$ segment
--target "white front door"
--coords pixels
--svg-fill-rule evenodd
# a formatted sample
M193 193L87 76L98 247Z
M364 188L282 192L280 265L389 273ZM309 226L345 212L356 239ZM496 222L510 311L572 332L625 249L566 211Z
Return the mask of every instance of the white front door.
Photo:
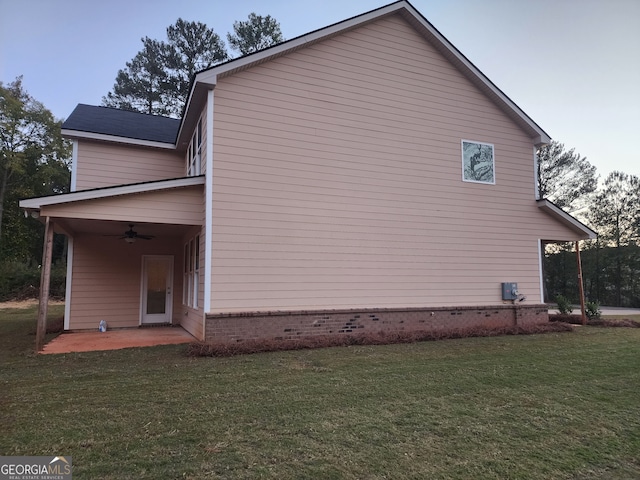
M171 323L172 319L172 306L173 266L174 260L173 256L148 255L143 257L141 300L141 324Z

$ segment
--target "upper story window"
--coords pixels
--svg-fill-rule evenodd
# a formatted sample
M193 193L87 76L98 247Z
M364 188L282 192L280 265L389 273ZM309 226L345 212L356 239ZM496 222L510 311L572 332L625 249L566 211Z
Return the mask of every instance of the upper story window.
M201 175L201 164L202 142L202 118L198 122L197 126L187 150L187 156L186 160L187 166L187 176L196 176Z
M495 184L495 169L494 144L472 141L462 140L462 159L463 181L491 184Z

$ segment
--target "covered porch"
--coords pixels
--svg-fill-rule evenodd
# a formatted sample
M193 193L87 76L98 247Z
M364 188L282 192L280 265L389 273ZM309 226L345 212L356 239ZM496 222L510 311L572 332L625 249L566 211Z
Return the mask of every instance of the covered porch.
M561 236L554 239L540 239L540 265L541 293L542 301L546 303L550 303L549 293L546 288L546 275L544 266L545 252L548 245L566 244L571 245L575 252L575 257L577 276L577 286L578 290L577 294L580 304L582 323L586 323L585 301L584 288L582 274L582 266L580 240L594 239L597 238L597 233L581 222L558 207L547 199L537 200L537 205L541 210L567 227L577 235L573 238Z
M101 321L108 330L158 325L181 325L192 336L199 338L203 315L198 309L197 291L201 283L199 263L201 245L196 249L193 239L200 237L203 222L202 177L196 177L128 186L93 190L23 201L21 205L27 212L43 220L46 225L38 329L39 333L46 314L51 261L49 251L54 232L64 234L68 243L64 331L98 331ZM37 349L42 350L42 339L37 335Z

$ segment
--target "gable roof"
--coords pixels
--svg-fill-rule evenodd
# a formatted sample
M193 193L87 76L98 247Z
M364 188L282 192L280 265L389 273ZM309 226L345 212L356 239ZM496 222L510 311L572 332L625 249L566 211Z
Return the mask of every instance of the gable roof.
M78 104L71 114L62 125L63 134L74 137L92 138L100 140L116 140L112 137L117 137L124 143L134 143L139 144L143 142L151 147L155 144L169 144L173 149L180 126L180 120L166 117L145 114L106 107Z
M200 72L194 78L176 143L178 148L185 147L189 140L189 132L193 130L200 112L200 107L206 100L207 91L214 88L218 79L260 64L313 44L392 15L400 15L466 77L501 109L525 132L529 135L535 145L539 146L551 142L550 136L494 84L406 0L401 0L371 11L311 32L268 48L215 66Z

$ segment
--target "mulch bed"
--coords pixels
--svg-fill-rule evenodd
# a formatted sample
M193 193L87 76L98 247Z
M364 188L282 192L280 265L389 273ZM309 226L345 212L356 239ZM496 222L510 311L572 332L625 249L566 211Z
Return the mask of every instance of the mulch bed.
M194 357L204 356L211 357L225 357L237 355L276 351L299 350L342 346L363 345L381 345L418 342L473 337L483 337L507 335L524 335L557 332L573 332L572 326L566 323L555 322L524 326L517 326L498 328L476 328L440 331L383 332L334 336L313 336L287 340L264 339L260 340L248 340L235 343L219 343L193 342L188 346L187 355Z
M640 322L628 319L601 319L595 319L587 320L587 325L591 326L610 327L617 327L640 328ZM558 322L567 323L575 325L582 325L582 320L580 315L549 314L549 322Z

